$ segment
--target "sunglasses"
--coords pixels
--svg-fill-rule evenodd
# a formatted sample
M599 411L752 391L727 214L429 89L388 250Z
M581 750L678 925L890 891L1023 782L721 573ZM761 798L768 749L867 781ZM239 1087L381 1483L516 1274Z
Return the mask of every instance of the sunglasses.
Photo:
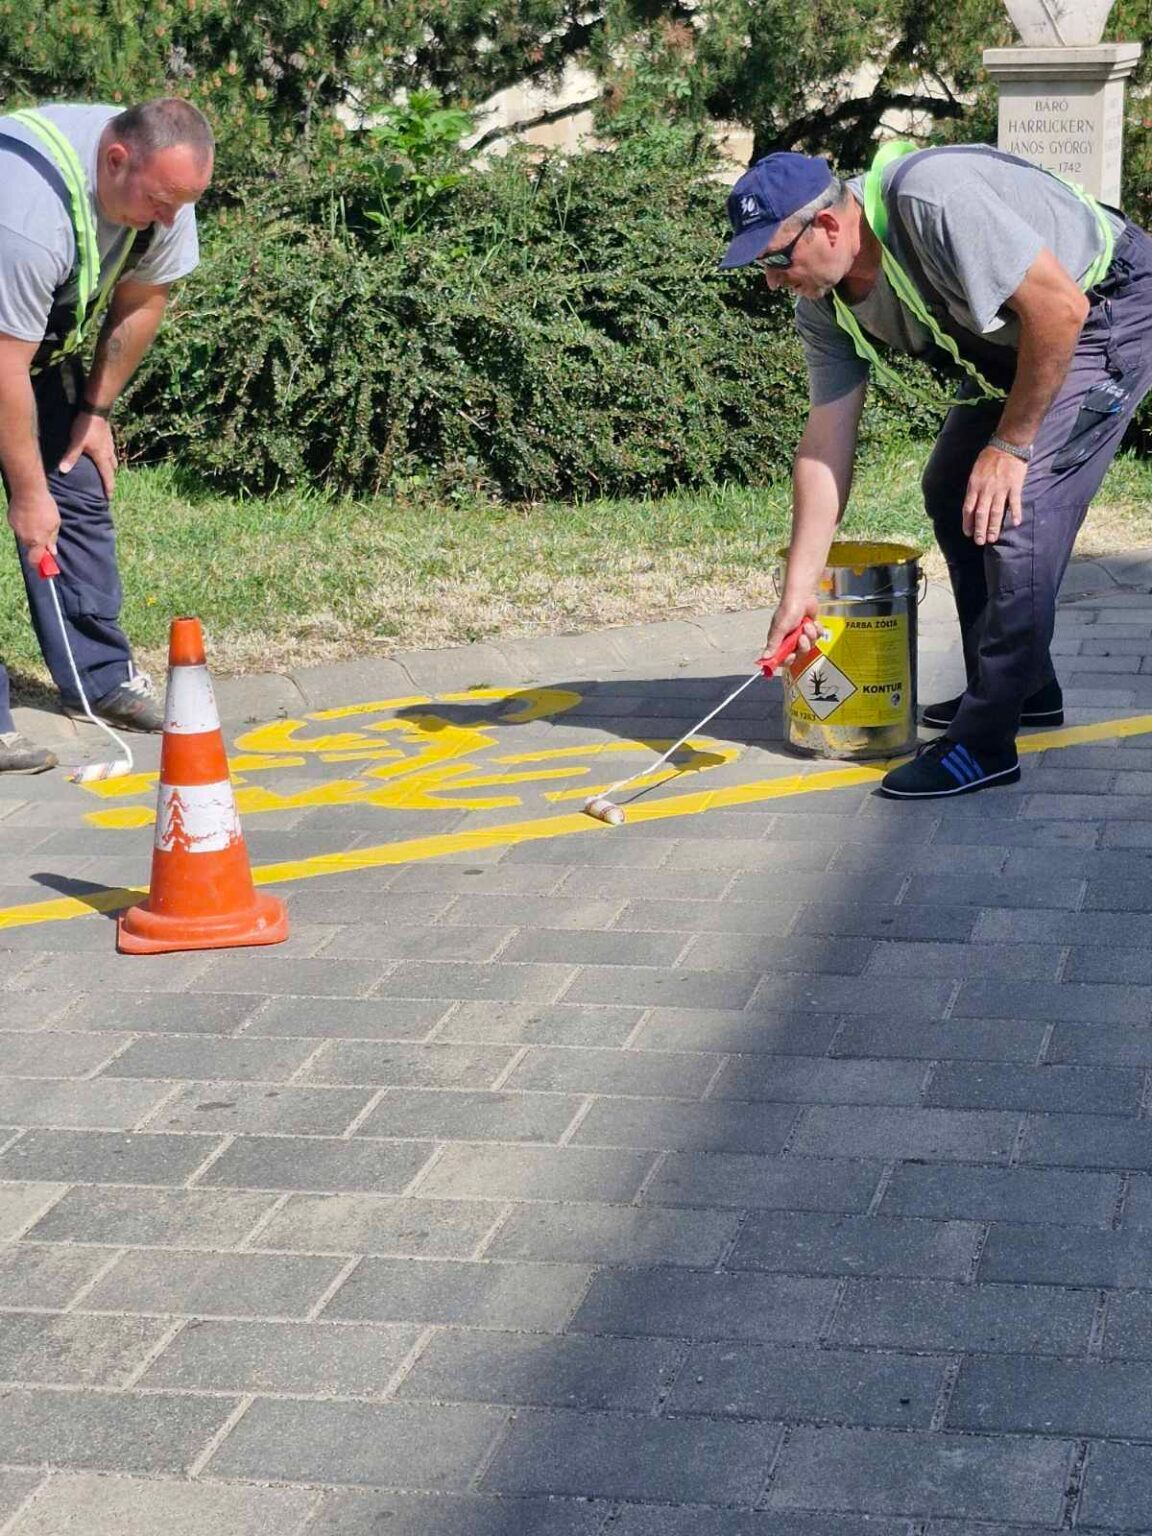
M768 253L756 258L757 264L763 267L780 270L789 268L793 263L793 253L798 243L807 230L813 226L815 220L811 219L805 223L795 237L785 246L776 251Z

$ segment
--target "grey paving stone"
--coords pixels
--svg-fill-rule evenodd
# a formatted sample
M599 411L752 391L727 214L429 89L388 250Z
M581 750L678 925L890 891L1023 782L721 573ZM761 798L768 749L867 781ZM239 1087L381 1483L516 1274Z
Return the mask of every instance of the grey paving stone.
M1152 1297L1144 1291L1130 1291L1108 1298L1103 1353L1108 1357L1147 1360L1152 1359ZM1149 1278L1147 1270L1132 1283L1148 1286Z
M838 1288L833 1280L745 1274L705 1274L667 1268L627 1273L597 1273L568 1331L624 1335L677 1337L698 1340L752 1340L803 1343L815 1340L828 1315Z
M884 1017L941 1018L951 999L954 984L942 981L871 976L849 977L813 976L767 976L755 995L755 1007L777 1011L804 1010L855 1015L875 1013Z
M773 974L780 972L798 972L812 974L857 975L866 968L876 947L867 939L838 937L833 941L827 937L802 934L793 937L767 938L751 934L704 933L695 937L679 964L684 968L717 971L728 969L757 970Z
M697 1099L702 1095L720 1063L719 1057L691 1054L534 1047L506 1079L509 1089L532 1089L581 1093Z
M672 1154L662 1161L658 1171L644 1191L644 1202L658 1205L861 1212L867 1209L878 1184L883 1164L834 1159L819 1160L759 1157L735 1154Z
M297 1536L315 1496L303 1490L233 1486L196 1481L74 1474L54 1475L11 1531L13 1536L153 1536L161 1529L169 1536L288 1536Z
M833 1326L832 1341L857 1347L1014 1352L1067 1355L1082 1352L1087 1347L1094 1310L1094 1297L1086 1291L990 1284L969 1285L897 1279L851 1281Z
M205 992L251 993L259 995L292 995L313 998L362 998L384 974L390 962L384 959L363 959L290 958L262 951L231 950L213 960L197 979L197 988Z
M512 964L493 962L487 964L440 962L403 961L375 988L375 995L384 998L398 998L460 1000L487 1000L547 1003L554 1001L573 973L572 965Z
M165 1098L170 1090L168 1085L149 1082L98 1080L78 1080L10 1079L0 1081L0 1123L16 1126L130 1130Z
M917 906L945 906L970 905L982 908L1007 907L1014 910L1024 908L1073 910L1079 907L1084 885L1080 879L1050 877L1041 883L1029 878L985 875L914 876L902 898L903 902Z
M693 872L689 883L682 872L673 872L666 875L657 870L637 870L605 868L581 868L564 870L561 866L552 866L556 875L562 876L555 891L565 899L576 897L603 900L621 900L633 898L712 900L728 894L733 878L731 872ZM534 874L543 872L524 870ZM512 875L511 868L504 873Z
M85 1297L86 1310L170 1315L304 1317L341 1271L339 1259L265 1254L208 1254L201 1252L137 1250L125 1253Z
M182 1184L212 1153L219 1144L218 1136L187 1136L37 1129L29 1132L0 1156L0 1178L11 1180L56 1180L67 1183Z
M614 1536L908 1536L908 1522L880 1520L870 1516L829 1516L790 1512L785 1514L745 1510L741 1511L710 1509L698 1506L648 1505L624 1505L612 1530ZM1000 1536L1000 1533L982 1532L971 1536ZM1005 1536L1023 1536L1018 1531Z
M897 1168L881 1202L882 1213L927 1217L944 1220L957 1219L1107 1228L1118 1199L1120 1184L1117 1175L1072 1171L1019 1168L944 1166L935 1167L905 1164Z
M514 1052L507 1046L486 1048L449 1044L393 1044L381 1042L338 1041L326 1045L301 1077L301 1081L377 1085L395 1087L488 1089L514 1059Z
M420 1040L429 1034L448 1009L444 1001L398 1000L327 1000L322 1004L311 998L273 998L246 1031L246 1039L261 1036L321 1038Z
M114 954L57 954L34 957L20 977L20 991L48 991L58 993L180 993L205 974L208 963L203 955L167 954L150 957L152 964L142 968L135 958ZM215 990L226 991L230 989L222 987Z
M1020 1153L1020 1162L1040 1165L1091 1168L1152 1169L1152 1123L1109 1116L1064 1114L1053 1116L1029 1116Z
M358 958L369 954L379 960L482 961L491 960L514 933L513 926L497 927L379 926L370 922L344 928L325 948L323 957ZM538 958L529 954L510 958Z
M1135 873L1125 879L1088 880L1083 903L1084 910L1144 913L1147 908L1148 874ZM1152 799L1147 801L1133 797L1124 802L1126 812L1129 807L1138 808L1142 811L1147 807L1147 815L1152 817Z
M635 932L644 930L698 933L753 934L763 936L783 936L792 924L794 912L785 905L767 906L762 903L726 900L676 899L645 898L638 896L628 900L615 921L615 926Z
M978 912L973 937L979 943L1045 943L1092 946L1104 950L1127 946L1138 947L1152 943L1152 915L1136 913L1105 914L1084 912L1061 913L1039 910L988 909Z
M951 818L951 806L948 817L943 818L933 835L933 841L942 846L964 846L970 844L987 844L1003 846L1009 840L1013 847L1068 847L1095 848L1098 840L1097 824L1091 823L1080 824L1059 820L1014 820L1006 837L1005 823L996 819L983 824L970 817Z
M1062 949L1055 945L964 943L911 943L903 941L881 943L877 948L869 972L877 975L960 978L969 976L986 977L998 976L1021 980L1057 980L1063 955Z
M783 1457L768 1502L771 1508L839 1510L923 1518L935 1515L1031 1522L1053 1529L1060 1517L1073 1446L1057 1439L940 1434L824 1427L798 1429Z
M58 1078L83 1077L93 1072L132 1037L121 1034L89 1034L42 1030L35 1032L0 1032L0 1073L13 1077Z
M681 1265L711 1268L726 1249L741 1219L734 1213L709 1211L642 1209L626 1206L564 1204L514 1207L485 1253L488 1258L617 1265Z
M365 1191L385 1194L402 1192L433 1152L432 1144L272 1136L238 1137L204 1175L202 1184L235 1188L340 1192Z
M793 1106L750 1109L747 1105L727 1104L656 1103L624 1099L603 1099L596 1101L577 1129L571 1144L648 1148L660 1150L773 1153L782 1151L798 1114Z
M632 1200L653 1162L652 1154L569 1147L559 1148L473 1146L450 1145L413 1190L421 1196L495 1200L587 1200L621 1203Z
M535 1411L518 1415L481 1482L485 1488L512 1494L547 1492L610 1498L692 1500L705 1503L750 1503L759 1491L781 1435L777 1428L765 1425L715 1424L704 1421L674 1421L610 1414Z
M1137 1231L1070 1230L1066 1227L1032 1228L993 1226L982 1254L978 1273L980 1281L1107 1287L1138 1287L1147 1283L1152 1270L1152 1235Z
M260 1039L251 1038L223 1039L206 1036L168 1035L138 1040L112 1062L102 1075L104 1079L123 1078L285 1082L316 1048L315 1041Z
M187 1034L228 1035L242 1025L260 1005L259 998L224 994L105 993L81 992L63 1017L51 1025L52 1029L96 1031L167 1032Z
M0 1458L6 1463L98 1468L118 1472L179 1472L186 1469L231 1414L235 1402L222 1398L51 1390L30 1391L7 1388L3 1393L0 1420Z
M1135 1116L1139 1108L1144 1074L1120 1069L1068 1067L1049 1065L1037 1067L941 1063L934 1073L925 1095L925 1103L944 1107L1031 1110L1046 1112L1077 1112Z
M189 1084L164 1106L149 1127L159 1132L273 1133L283 1135L338 1135L352 1123L372 1097L371 1089L259 1084L227 1081L206 1081Z
M468 1258L494 1223L491 1208L470 1202L401 1200L370 1194L294 1195L259 1233L252 1246L261 1250L347 1254L370 1253L415 1257Z
M389 1089L366 1119L357 1127L357 1135L372 1137L416 1137L436 1139L556 1142L571 1122L583 1099L554 1093L488 1092L423 1089Z
M680 1346L665 1340L574 1338L532 1338L504 1333L440 1332L427 1344L397 1393L400 1399L431 1399L441 1401L475 1401L516 1405L645 1410L653 1408L672 1381L681 1356Z
M964 1360L946 1419L950 1428L1010 1433L1070 1434L1097 1437L1147 1439L1152 1418L1152 1365L1096 1362L980 1358Z
M498 915L501 922L535 929L597 931L609 928L624 908L624 901L551 897L544 903L536 896L505 893L499 901ZM489 897L466 895L457 895L436 921L444 925L482 926L490 923L494 915L493 903ZM664 925L657 923L629 923L622 925L631 928L647 927L658 929Z
M1144 1175L1136 1174L1131 1177L1124 1202L1122 1223L1124 1230L1147 1230L1152 1228L1152 1178Z
M65 1186L61 1184L8 1184L0 1183L0 1242L8 1242L29 1227L65 1193Z
M353 1324L193 1321L176 1336L141 1379L140 1386L230 1392L379 1397L419 1337L419 1329Z
M1065 980L1077 982L1104 982L1145 985L1152 981L1152 966L1146 951L1127 948L1113 948L1100 951L1082 948L1071 948L1064 973Z
M707 823L702 827L685 820L677 829L683 835L673 844L661 866L661 874L682 873L688 880L695 871L729 870L734 873L793 872L824 871L828 866L832 850L829 846L764 839L762 829L760 837L723 839L704 836ZM753 812L749 817L750 823L758 818Z
M26 1312L0 1313L0 1380L27 1385L123 1386L163 1337L168 1324L156 1318L87 1316L79 1313L63 1316Z
M374 1322L440 1324L503 1329L559 1331L573 1311L587 1283L588 1270L582 1266L529 1267L513 1263L395 1260L367 1258L356 1268L324 1309L324 1318Z
M0 1248L0 1306L13 1307L63 1308L112 1256L109 1250L79 1250L21 1243Z
M478 1497L346 1492L325 1495L303 1536L377 1536L384 1530L391 1536L598 1536L610 1506L589 1501L546 1499L503 1499Z
M1105 1023L1148 1024L1152 1018L1152 987L1093 985L1078 983L1013 982L998 980L965 980L952 1010L956 1018L1037 1019L1047 1022L1086 1020Z
M832 1156L884 1159L924 1158L940 1161L971 1161L988 1163L1006 1161L1012 1152L1019 1119L1017 1115L972 1110L926 1109L874 1106L809 1107L805 1110L790 1148L797 1155Z
M28 993L18 999L0 993L0 1019L6 1032L35 1031L56 1023L63 1016L71 1013L75 1000L67 996L47 993Z
M292 922L370 926L393 924L423 928L439 919L452 903L448 893L437 893L396 895L375 889L367 896L364 886L353 879L346 888L328 878L298 886L278 887L278 894L286 901ZM491 922L491 907L489 903L484 923Z
M904 942L929 941L964 943L972 933L976 915L971 907L963 905L949 906L917 907L848 902L842 900L827 905L815 904L802 907L795 918L795 930L808 935L853 936Z
M1093 1444L1089 1448L1078 1518L1080 1528L1095 1531L1124 1532L1147 1531L1148 1510L1152 1505L1152 1447L1116 1444Z
M636 1007L505 1004L493 1002L465 1002L453 1008L436 1032L436 1041L487 1042L505 1042L519 1044L551 1044L578 1047L618 1047L624 1044L643 1015L643 1009Z
M387 1403L334 1402L258 1398L208 1462L209 1476L338 1484L354 1484L463 1491L505 1419L507 1411L486 1406L433 1406Z
M929 1428L947 1357L911 1357L895 1354L827 1349L747 1346L712 1344L692 1348L669 1401L668 1411L673 1414L700 1414L784 1421L802 1420Z
M44 1482L44 1475L39 1471L0 1470L0 1521L8 1520L25 1500Z
M622 867L631 871L657 868L665 861L674 839L666 837L645 842L629 837L624 839L590 835L566 838L560 846L551 840L524 843L508 848L500 861L505 868L521 865L548 866L560 864L572 867ZM629 730L635 729L635 722L630 721Z
M563 997L568 1003L622 1003L648 1007L660 1007L737 1009L747 1005L760 980L759 974L751 972L707 972L619 966L590 967L581 968Z
M825 872L788 871L786 878L788 893L787 905L799 907L844 901L845 895L845 876L830 870ZM769 904L781 901L782 874L738 874L724 897L735 901ZM894 902L901 896L906 877L898 872L885 876L873 877L868 880L870 899L878 905ZM776 808L782 806L784 802L776 802Z
M456 892L474 895L523 895L530 892L551 893L565 875L567 865L543 866L536 869L523 866L503 866L496 862L502 855L502 849L469 853L466 862L439 859L402 867L392 878L389 894L397 897L416 892L432 891L438 896L446 896Z
M140 1187L82 1186L70 1189L26 1235L28 1241L139 1246L161 1246L219 1248L236 1246L276 1201L272 1194L248 1194L209 1190L161 1189Z
M594 931L561 930L544 927L522 931L501 954L501 959L510 962L545 962L568 966L585 965L672 966L688 941L683 933L609 929Z
M730 1059L710 1092L709 1098L790 1103L919 1105L926 1069L923 1062L836 1060L818 1057L777 1058L747 1056Z
M637 1050L688 1051L814 1055L826 1050L835 1037L840 1021L831 1015L815 1016L803 1013L779 1014L758 1008L749 1010L657 1008L652 1010L631 1044Z
M743 1227L725 1267L736 1270L751 1269L785 1273L962 1280L966 1278L982 1227L971 1222L934 1222L898 1218L845 1216L802 1212L754 1212Z

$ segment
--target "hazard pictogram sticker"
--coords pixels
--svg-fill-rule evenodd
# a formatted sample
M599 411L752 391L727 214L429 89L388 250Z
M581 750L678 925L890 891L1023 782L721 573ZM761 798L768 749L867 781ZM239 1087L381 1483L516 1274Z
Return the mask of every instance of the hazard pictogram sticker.
M794 685L800 697L818 719L825 720L859 690L848 676L825 656L818 653L813 663L795 679Z

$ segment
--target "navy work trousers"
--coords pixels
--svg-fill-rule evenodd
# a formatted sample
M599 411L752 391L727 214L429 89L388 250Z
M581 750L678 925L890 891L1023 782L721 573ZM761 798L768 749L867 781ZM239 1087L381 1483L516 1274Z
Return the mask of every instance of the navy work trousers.
M1080 526L1137 406L1152 385L1152 236L1130 223L1118 238L1110 274L1088 295L1091 306L1066 378L1041 427L1023 489L1021 526L1005 526L996 543L979 546L962 532L962 509L971 468L998 425L1001 403L954 407L949 413L922 477L925 505L947 563L958 612L968 687L947 736L971 745L997 748L1009 744L1017 734L1022 700L1055 676L1049 649L1054 627L1057 595Z
M93 460L83 455L69 473L62 474L58 467L70 437L82 385L78 369L68 363L44 372L33 380L39 423L40 446L50 492L61 514L57 559L62 570L56 584L80 678L90 703L109 693L130 676L131 650L118 622L122 598L110 504ZM44 660L66 704L80 705L48 585L19 551L32 621ZM7 672L0 662L0 732L13 729Z

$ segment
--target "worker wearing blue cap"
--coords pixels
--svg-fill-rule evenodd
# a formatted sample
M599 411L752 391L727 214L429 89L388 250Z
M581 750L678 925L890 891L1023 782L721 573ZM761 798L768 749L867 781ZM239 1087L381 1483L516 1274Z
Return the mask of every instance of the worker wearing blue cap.
M1064 703L1050 654L1057 595L1081 523L1138 405L1152 383L1152 237L1056 174L984 145L927 149L897 142L883 145L866 176L842 183L825 160L784 152L761 159L737 181L727 200L733 235L720 267L760 266L770 287L791 290L809 374L810 411L794 460L792 533L784 591L768 635L767 650L817 610L815 592L848 498L868 378L939 406L945 420L922 478L925 506L946 559L958 611L968 683L963 695L924 708L923 722L945 733L883 779L882 792L898 798L937 798L1015 782L1020 776L1015 740L1020 726L1062 724ZM880 347L943 361L960 375L959 392L949 399L929 383L911 386L886 363ZM817 638L809 622L803 648Z

